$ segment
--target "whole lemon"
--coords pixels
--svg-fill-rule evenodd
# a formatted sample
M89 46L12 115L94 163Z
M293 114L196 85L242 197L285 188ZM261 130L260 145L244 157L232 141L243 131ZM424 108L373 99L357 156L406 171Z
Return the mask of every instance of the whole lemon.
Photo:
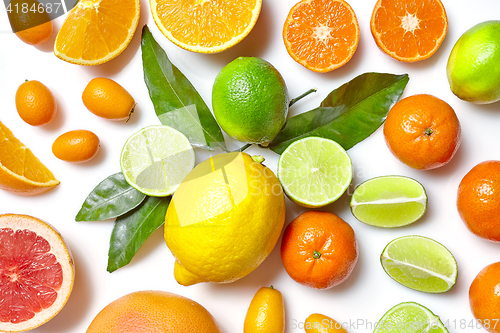
M176 191L166 213L164 234L167 245L176 259L174 275L178 283L185 286L203 282L228 283L233 282L247 275L260 265L276 245L284 224L285 216L285 203L284 196L280 183L272 171L245 153L235 153L220 154L202 162L187 175Z
M231 137L244 143L268 144L281 130L287 117L289 101L288 92L284 80L278 71L268 62L262 59L254 57L239 57L224 67L217 76L214 83L212 95L213 110L216 118L223 130Z
M447 75L451 90L458 97L463 100L479 104L493 103L500 99L500 21L487 21L476 25L464 33L459 39L453 48L448 61L447 68Z
M116 82L107 78L99 77L91 80L86 87L82 95L83 102L89 111L100 117L117 121L124 120L128 120L135 107L135 101L125 88Z

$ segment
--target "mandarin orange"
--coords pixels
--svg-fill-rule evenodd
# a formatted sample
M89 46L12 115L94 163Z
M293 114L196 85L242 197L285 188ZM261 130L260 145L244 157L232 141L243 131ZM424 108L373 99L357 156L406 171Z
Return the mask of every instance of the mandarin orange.
M500 295L499 291L500 285L500 262L497 262L490 265L481 270L472 283L469 290L469 298L470 306L474 316L486 331L493 333L500 333L500 326L497 321L500 317Z
M100 140L93 132L86 130L75 130L64 133L55 140L52 147L53 154L58 158L65 161L70 162L78 163L87 161L94 157L98 152Z
M55 116L57 112L57 104L50 90L45 85L38 81L33 80L31 81L27 81L20 85L15 95L16 108L20 117L27 123L30 125L35 126L43 125L49 123Z

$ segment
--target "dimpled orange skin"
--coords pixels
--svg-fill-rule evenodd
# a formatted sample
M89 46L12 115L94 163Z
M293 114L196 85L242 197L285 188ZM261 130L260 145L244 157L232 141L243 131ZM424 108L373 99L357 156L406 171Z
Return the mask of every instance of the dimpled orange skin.
M96 155L98 151L100 142L98 137L93 132L86 130L74 130L63 134L54 141L52 148L53 154L60 159L69 162L79 163L88 161Z
M488 240L496 242L500 242L500 161L486 161L477 165L466 174L460 183L457 195L457 208L460 216L470 231L479 236Z
M27 81L20 85L16 93L15 99L16 103L16 108L20 117L27 123L33 126L43 125L49 123L55 116L57 112L57 104L50 90L45 85L40 82L35 80Z
M335 286L346 280L356 265L358 254L358 248L354 232L350 225L333 213L321 211L309 211L300 215L287 226L284 233L281 246L281 257L284 267L291 278L301 284L316 289L327 289Z
M82 95L83 102L89 111L100 117L117 121L124 120L128 120L135 107L135 102L133 98L121 85L110 79L101 77L99 78L95 78L88 83Z
M389 112L384 125L384 135L390 151L402 162L415 169L426 170L437 168L445 165L451 160L460 146L461 138L461 130L460 123L452 107L442 100L431 95L419 94L402 99L393 106Z
M499 291L500 287L500 262L497 262L486 267L476 276L471 285L469 291L469 300L471 309L473 314L476 319L481 320L484 329L491 333L500 333L500 324L498 324L500 317L500 295Z
M24 42L30 45L40 45L46 42L51 38L53 30L53 26L51 20L45 23L22 31L16 32L16 35Z
M187 298L171 293L160 291L139 291L124 296L112 302L107 306L94 318L86 332L87 333L144 333L148 332L155 333L222 333L211 314L201 305Z

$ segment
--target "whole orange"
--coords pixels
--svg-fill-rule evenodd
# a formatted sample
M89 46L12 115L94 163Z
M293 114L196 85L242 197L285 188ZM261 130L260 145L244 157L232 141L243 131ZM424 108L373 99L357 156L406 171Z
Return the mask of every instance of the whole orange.
M86 130L74 130L63 134L54 141L52 148L53 154L58 158L65 161L78 163L87 161L96 155L99 148L99 139L93 132Z
M457 208L460 216L468 228L472 232L480 237L496 242L500 242L500 161L486 161L477 165L466 174L460 183L457 195Z
M16 93L15 99L16 101L16 107L19 115L25 122L33 126L37 126L45 124L51 121L55 116L57 112L57 105L51 92L45 85L38 81L33 80L31 81L27 81L20 85Z
M412 168L426 170L437 168L447 164L455 154L459 147L461 140L461 130L460 123L452 107L442 100L431 95L419 94L402 99L393 106L389 112L384 127L384 135L389 149L399 160Z
M350 225L333 213L321 211L309 211L300 215L287 226L284 233L281 246L281 257L284 267L291 278L302 285L317 289L327 289L337 285L346 280L354 268L358 257L358 248L354 232Z
M144 333L148 332L155 333L175 333L179 332L188 333L222 333L211 314L201 305L187 298L171 293L160 291L140 291L128 294L112 302L99 312L87 329L86 333Z
M499 290L500 286L500 262L497 262L486 267L476 276L471 285L469 291L469 300L471 309L473 314L476 319L481 321L482 326L490 333L500 333L500 324L497 322L500 317L500 294Z
M99 77L90 81L84 90L82 97L83 102L87 109L96 115L107 119L119 121L120 120L128 120L135 107L135 102L131 95L120 85L111 79Z

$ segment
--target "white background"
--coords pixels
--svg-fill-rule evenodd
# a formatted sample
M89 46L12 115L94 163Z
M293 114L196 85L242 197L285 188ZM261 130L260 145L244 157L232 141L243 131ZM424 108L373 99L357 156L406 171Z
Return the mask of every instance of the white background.
M496 0L443 0L449 19L449 33L440 48L430 59L411 64L401 63L391 58L378 49L371 35L369 24L375 0L350 0L360 25L360 44L352 59L344 67L325 74L311 72L295 62L287 53L282 40L282 27L288 12L296 0L264 0L260 17L253 31L241 43L226 51L213 55L198 54L183 50L168 41L158 30L151 16L148 1L141 0L141 17L138 29L130 45L120 56L106 64L89 68L65 63L54 56L51 49L56 35L46 44L36 48L25 44L9 31L5 10L0 9L0 120L50 168L62 184L44 196L22 197L0 191L0 213L19 213L32 215L49 222L61 232L73 253L76 264L76 278L73 292L65 308L50 322L33 331L39 333L83 333L96 314L110 302L129 292L152 289L174 292L199 302L213 314L224 332L241 332L245 315L251 299L259 287L272 285L283 293L286 305L286 333L304 332L291 324L304 321L310 313L319 312L342 322L362 320L376 323L390 307L404 301L415 301L428 307L450 325L450 332L468 332L481 330L461 327L460 320L469 322L473 319L468 304L468 289L474 277L483 267L500 259L500 245L485 241L470 233L459 218L456 208L456 191L461 178L477 163L491 159L500 159L498 144L500 140L500 103L482 106L462 102L451 93L446 77L446 63L452 47L463 32L479 22L500 18L500 2ZM294 97L315 86L319 91L293 106L288 114L293 115L315 108L330 91L364 72L409 73L410 80L403 97L419 93L430 93L446 101L455 109L462 126L462 145L449 165L433 171L418 171L405 166L393 157L386 146L381 128L366 140L348 151L353 161L355 174L350 191L362 181L377 176L393 174L413 177L425 186L429 199L428 210L421 220L407 227L389 230L375 228L357 221L350 213L347 193L326 209L339 215L354 228L360 248L359 262L346 282L328 290L314 290L298 284L289 278L281 263L278 246L259 268L243 279L228 285L202 284L186 287L177 284L173 276L173 258L163 240L163 226L150 237L129 265L111 274L106 271L108 246L114 221L92 222L75 222L74 218L87 195L102 179L120 170L119 155L126 138L147 125L159 124L143 80L140 45L140 31L146 23L172 61L190 80L210 107L213 80L221 68L238 56L257 56L268 60L281 72L288 86L290 96ZM411 234L428 236L444 244L456 257L459 268L459 278L454 288L446 294L430 295L405 288L388 277L381 268L379 256L386 244L397 237ZM113 122L96 117L84 107L80 96L89 80L101 76L112 78L125 87L135 98L138 106L129 123ZM25 79L39 80L51 89L59 106L58 114L50 124L40 127L32 127L21 120L15 109L15 91ZM101 150L92 161L82 164L71 164L58 160L51 152L52 143L60 134L73 129L89 129L101 138ZM267 167L275 171L278 155L252 146L248 153L265 155ZM306 210L287 201L287 223ZM368 325L349 328L349 332L372 332ZM209 153L196 149L197 163L207 158ZM227 139L228 148L235 149L241 144ZM62 24L62 17L54 21L56 32Z

